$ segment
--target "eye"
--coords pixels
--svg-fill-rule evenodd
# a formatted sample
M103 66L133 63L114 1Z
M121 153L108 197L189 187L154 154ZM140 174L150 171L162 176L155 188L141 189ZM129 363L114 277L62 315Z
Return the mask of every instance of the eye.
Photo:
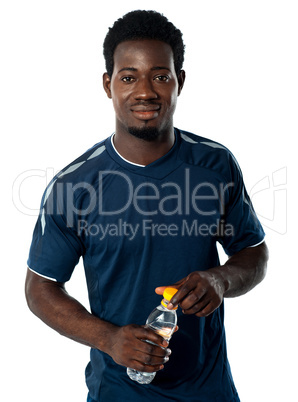
M129 76L124 76L126 77L122 77L121 80L122 81L126 83L130 83L134 81L134 78Z
M161 82L167 82L169 79L170 78L166 75L159 75L154 78L154 79Z

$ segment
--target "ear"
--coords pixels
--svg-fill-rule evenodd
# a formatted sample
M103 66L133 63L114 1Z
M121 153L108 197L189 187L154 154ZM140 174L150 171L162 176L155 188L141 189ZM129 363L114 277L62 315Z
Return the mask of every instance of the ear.
M103 76L103 86L106 93L108 97L109 98L111 99L112 98L111 87L111 80L110 76L106 73L104 73Z
M181 70L178 77L178 96L180 95L185 81L186 75L184 70Z

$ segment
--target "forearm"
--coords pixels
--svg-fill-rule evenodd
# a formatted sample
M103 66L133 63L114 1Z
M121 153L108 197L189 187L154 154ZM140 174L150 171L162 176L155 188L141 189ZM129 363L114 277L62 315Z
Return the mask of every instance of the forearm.
M256 247L245 248L228 259L228 261L223 265L219 267L213 268L210 271L220 278L224 288L224 297L235 297L243 295L252 289L262 281L265 277L268 258L268 250L266 244L264 243Z
M32 312L48 325L62 335L88 346L94 348L107 352L109 348L109 341L112 337L112 333L117 330L118 327L108 322L101 320L87 311L85 307L67 293L63 285L40 278L36 284L36 275L28 273L26 283L26 295L28 306Z
M153 372L157 371L163 368L170 351L165 348L169 345L161 336L157 334L151 329L142 326L131 324L120 327L108 322L102 320L89 313L81 304L67 293L63 285L43 278L28 270L27 275L25 293L30 310L48 325L57 331L62 335L93 348L98 349L110 355L115 362L120 365L133 368L140 371ZM143 341L150 340L150 344Z
M194 314L199 317L206 317L215 311L221 304L224 297L234 297L243 295L255 287L265 276L268 257L268 251L265 243L256 247L244 249L231 257L224 265L215 267L204 271L195 271L179 281L172 285L157 287L155 290L157 294L162 294L165 288L169 286L177 288L178 292L173 297L168 305L169 310L175 307L179 304L184 314Z

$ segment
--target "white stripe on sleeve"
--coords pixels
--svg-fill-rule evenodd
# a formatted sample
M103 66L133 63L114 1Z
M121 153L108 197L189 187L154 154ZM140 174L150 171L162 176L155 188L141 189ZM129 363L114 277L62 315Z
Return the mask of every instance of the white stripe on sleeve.
M29 267L28 268L28 269L37 275L44 278L52 281L57 282L57 280L53 278L43 275L35 271Z
M263 243L265 241L265 237L263 240L258 243L247 247L247 248L251 248L256 247Z

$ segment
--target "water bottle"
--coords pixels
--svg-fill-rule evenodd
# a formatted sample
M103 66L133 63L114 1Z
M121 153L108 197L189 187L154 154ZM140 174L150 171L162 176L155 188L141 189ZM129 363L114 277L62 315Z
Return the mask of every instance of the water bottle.
M177 317L176 313L177 307L172 310L167 310L167 305L171 299L178 290L174 288L166 288L163 294L163 299L161 302L161 304L154 309L149 316L146 322L146 327L152 329L158 334L162 336L166 341L169 341L176 327L177 321ZM148 384L155 378L156 372L151 373L143 372L138 371L127 367L127 374L132 380L136 381L141 384ZM145 341L149 343L153 343L149 341Z

